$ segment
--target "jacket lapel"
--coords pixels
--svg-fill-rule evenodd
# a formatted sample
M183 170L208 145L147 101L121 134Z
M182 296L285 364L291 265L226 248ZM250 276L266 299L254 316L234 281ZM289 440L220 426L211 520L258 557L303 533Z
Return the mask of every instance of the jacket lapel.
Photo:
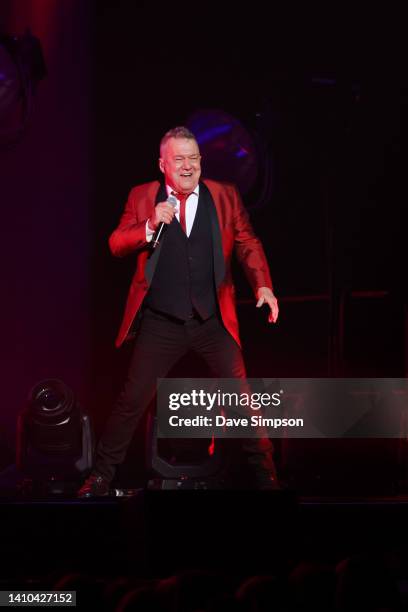
M206 206L210 220L212 237L213 252L214 274L216 288L218 289L225 277L225 264L222 246L222 240L220 227L214 202L211 194L207 186L202 182L200 182L199 201L199 205L201 202Z

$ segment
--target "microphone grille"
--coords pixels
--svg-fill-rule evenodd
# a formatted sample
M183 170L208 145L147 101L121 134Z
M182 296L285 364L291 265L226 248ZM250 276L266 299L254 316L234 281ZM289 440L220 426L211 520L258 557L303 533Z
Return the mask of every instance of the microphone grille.
M177 200L175 196L173 195L169 195L167 199L167 201L170 205L175 206L177 205Z

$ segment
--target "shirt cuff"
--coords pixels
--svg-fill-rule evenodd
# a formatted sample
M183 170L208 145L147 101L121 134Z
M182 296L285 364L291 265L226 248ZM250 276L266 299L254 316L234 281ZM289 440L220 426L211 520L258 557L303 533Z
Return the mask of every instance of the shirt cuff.
M146 240L147 242L151 242L153 236L155 232L149 228L148 223L149 220L147 220L146 223Z

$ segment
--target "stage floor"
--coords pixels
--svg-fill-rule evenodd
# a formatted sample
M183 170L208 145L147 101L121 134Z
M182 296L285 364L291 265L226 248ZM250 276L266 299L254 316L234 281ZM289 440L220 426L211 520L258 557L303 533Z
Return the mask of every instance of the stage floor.
M132 572L144 576L161 576L191 568L219 568L226 572L271 572L291 566L301 558L334 563L352 554L383 551L397 553L404 562L408 549L408 496L351 498L339 497L298 497L294 491L152 491L139 489L133 497L90 500L60 499L1 499L0 506L2 533L1 575L6 576L43 575L51 571L81 571L104 575L115 575Z

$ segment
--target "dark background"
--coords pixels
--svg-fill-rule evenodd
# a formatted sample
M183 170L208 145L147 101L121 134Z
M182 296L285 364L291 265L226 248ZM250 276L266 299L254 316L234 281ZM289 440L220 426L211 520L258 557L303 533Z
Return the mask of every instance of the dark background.
M402 130L406 99L406 66L398 14L325 13L294 9L290 15L280 15L275 4L254 1L247 5L215 2L188 5L125 1L105 2L5 0L0 7L0 27L3 32L21 35L27 26L41 40L49 75L40 83L29 130L18 145L0 151L2 231L2 393L1 432L12 452L16 417L32 385L43 378L59 377L74 389L83 405L91 411L98 432L123 381L130 350L129 345L117 352L113 345L121 318L135 259L114 260L108 251L107 238L116 225L131 186L157 178L158 142L168 128L181 124L197 109L220 109L237 118L252 135L266 138L273 165L273 187L268 204L251 210L257 190L243 198L268 256L281 310L278 325L268 327L266 311L255 311L253 297L238 267L236 273L242 339L250 376L330 376L330 334L337 329L328 297L345 294L343 362L336 375L400 377L404 375L404 318L406 305L405 236L404 212L407 192L404 178ZM188 375L192 363L179 365L178 373ZM198 362L195 372L206 373Z

